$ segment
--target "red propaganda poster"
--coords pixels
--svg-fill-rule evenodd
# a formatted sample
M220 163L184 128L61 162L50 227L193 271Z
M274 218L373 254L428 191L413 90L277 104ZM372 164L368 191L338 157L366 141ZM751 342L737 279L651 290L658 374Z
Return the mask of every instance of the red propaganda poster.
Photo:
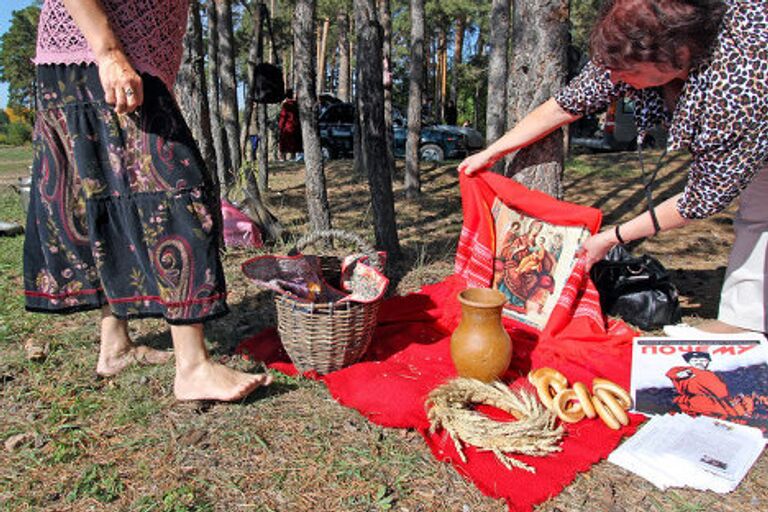
M703 415L760 428L768 438L768 349L764 338L758 336L754 338L734 339L681 339L642 337L634 339L631 378L631 388L636 412L652 415L683 413L692 416Z

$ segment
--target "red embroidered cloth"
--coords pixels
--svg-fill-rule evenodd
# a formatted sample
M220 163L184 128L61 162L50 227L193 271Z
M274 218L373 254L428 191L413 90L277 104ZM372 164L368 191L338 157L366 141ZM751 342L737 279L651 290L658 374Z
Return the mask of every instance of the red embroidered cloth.
M567 426L561 452L547 457L515 456L536 469L536 474L504 468L492 454L466 447L467 463L461 462L451 440L441 431L430 435L424 404L428 392L456 375L449 353L450 336L460 319L460 306L455 296L469 284L487 286L491 281L493 265L485 260L492 257L495 246L493 224L490 207L495 197L499 197L509 206L552 223L587 226L593 233L600 225L600 211L557 201L545 195L530 191L513 181L488 172L470 178L462 176L461 183L465 219L456 259L456 275L408 296L391 298L383 303L374 339L363 361L320 378L340 404L356 409L372 421L387 427L416 429L422 434L437 459L450 462L486 495L506 499L510 510L529 510L536 504L558 494L576 475L607 456L625 435L633 433L642 416L632 416L632 423L621 431L611 431L599 420L587 420ZM604 322L595 290L585 274L583 264L577 264L544 331L540 333L505 318L504 323L512 338L514 349L513 361L503 379L512 386L529 386L525 377L529 369L545 366L557 368L572 382L583 381L590 387L594 376L604 377L628 388L633 331L623 322ZM275 331L269 330L241 343L237 350L290 375L296 372L281 347Z

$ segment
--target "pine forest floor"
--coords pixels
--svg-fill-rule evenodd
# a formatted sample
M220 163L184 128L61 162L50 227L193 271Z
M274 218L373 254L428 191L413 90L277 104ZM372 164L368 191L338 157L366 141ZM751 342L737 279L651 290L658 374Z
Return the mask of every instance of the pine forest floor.
M174 402L172 391L173 367L133 367L112 379L95 377L98 336L96 312L54 317L24 313L20 291L23 236L0 238L0 387L0 442L22 433L26 441L15 447L0 447L0 511L314 511L486 512L507 510L504 502L484 496L449 465L435 460L417 432L381 428L334 401L321 383L278 375L273 385L238 404L202 407ZM423 165L423 198L412 202L404 198L400 159L395 182L396 209L404 258L390 270L393 293L404 294L449 275L462 221L455 163ZM729 495L683 490L660 492L647 482L604 461L580 476L559 495L538 506L536 511L673 511L678 512L768 510L768 459L763 455L737 491ZM672 272L682 296L685 319L691 323L716 316L719 292L732 235L733 206L727 212L642 243L638 250L656 255ZM606 225L642 211L645 202L634 153L578 155L568 161L565 177L566 200L602 208ZM237 342L276 322L269 294L260 291L243 277L239 265L257 252L232 249L225 258L232 313L206 326L213 357L244 367L249 364L230 357ZM354 176L350 161L331 161L325 166L334 226L372 238L372 218L367 181ZM303 170L300 164L275 163L271 168L269 206L290 232L287 242L260 252L285 252L307 228ZM17 193L11 187L25 174L32 154L28 148L0 148L0 220L23 221ZM685 181L686 156L677 154L658 176L657 197L661 199L681 191ZM166 325L157 319L130 323L136 342L166 349L171 345ZM50 343L50 355L42 362L28 362L23 345L29 339Z

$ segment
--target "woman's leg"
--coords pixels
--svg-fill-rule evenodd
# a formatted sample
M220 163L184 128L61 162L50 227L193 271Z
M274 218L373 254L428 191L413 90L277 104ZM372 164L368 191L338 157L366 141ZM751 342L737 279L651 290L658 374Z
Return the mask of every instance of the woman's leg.
M752 182L740 197L740 206L734 221L735 241L731 252L721 295L718 320L699 325L700 329L719 333L749 331L764 332L768 331L768 318L766 314L766 299L768 295L765 281L768 246L768 168L764 168L754 178Z
M106 305L102 309L100 341L100 351L96 370L99 375L106 377L115 375L132 363L153 364L162 364L168 361L172 356L171 352L157 350L146 346L137 346L132 343L128 332L127 321L118 319L112 315L110 307Z
M215 362L211 361L204 342L203 324L172 325L171 329L176 361L176 374L174 386L174 394L178 400L205 400L236 401L245 397L258 387L268 385L273 380L269 374L254 374L237 371Z

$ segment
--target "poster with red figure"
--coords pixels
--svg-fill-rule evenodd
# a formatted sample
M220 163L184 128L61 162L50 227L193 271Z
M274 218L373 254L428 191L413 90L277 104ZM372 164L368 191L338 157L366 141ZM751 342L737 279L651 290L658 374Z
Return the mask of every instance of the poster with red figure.
M631 375L631 387L635 411L650 415L682 413L692 416L702 415L760 428L768 438L768 349L764 338L757 335L736 339L683 339L642 337L634 339Z

